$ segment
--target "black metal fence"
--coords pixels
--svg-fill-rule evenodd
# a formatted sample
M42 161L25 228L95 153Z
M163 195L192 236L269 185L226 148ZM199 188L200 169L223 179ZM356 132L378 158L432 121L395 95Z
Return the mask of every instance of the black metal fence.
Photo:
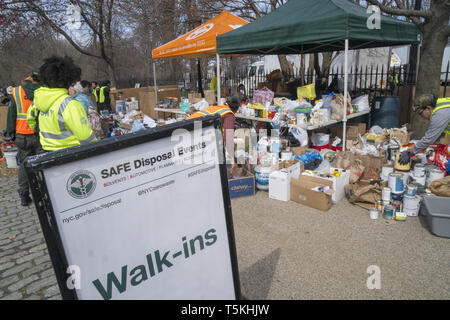
M342 93L344 89L344 70L343 66L331 68L320 76L313 70L303 72L297 69L287 74L279 74L278 81L267 82L268 78L277 79L277 75L265 70L264 64L250 66L244 70L233 71L227 70L221 70L221 83L222 91L225 96L236 94L241 94L251 98L255 90L265 86L281 95L297 99L297 87L309 84L315 84L317 94L332 92ZM349 69L348 78L348 91L352 97L368 93L371 97L387 95L398 95L401 87L415 85L416 79L416 70L411 70L410 65L403 65L399 67L377 66L353 66ZM190 74L182 78L175 78L170 75L157 78L157 85L177 85L181 91L190 92L194 91L199 92L198 74ZM135 87L136 82L142 86L153 86L153 78L134 78L132 79L120 79L117 84L118 88L126 88ZM441 84L444 96L446 96L450 80L450 63L448 63L445 71L441 73ZM201 86L203 90L209 90L214 71L210 71L201 77ZM276 83L277 88L270 87Z

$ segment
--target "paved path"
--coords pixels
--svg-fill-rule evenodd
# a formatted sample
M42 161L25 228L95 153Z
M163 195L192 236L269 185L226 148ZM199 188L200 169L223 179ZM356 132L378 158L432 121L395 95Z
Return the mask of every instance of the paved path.
M48 299L61 299L56 280L46 245L34 205L22 208L17 191L17 177L12 178L0 178L0 300L8 300L29 299L33 300Z
M231 200L242 294L249 299L399 299L450 299L450 239L436 237L430 233L418 218L410 218L405 222L388 221L381 218L375 221L369 219L368 212L343 200L326 213L291 202L284 202L269 199L266 192L259 192L254 196ZM61 299L52 266L34 206L22 207L17 192L17 177L8 178L0 177L0 299ZM366 285L369 275L366 271L369 265L378 265L381 271L381 290L369 290Z

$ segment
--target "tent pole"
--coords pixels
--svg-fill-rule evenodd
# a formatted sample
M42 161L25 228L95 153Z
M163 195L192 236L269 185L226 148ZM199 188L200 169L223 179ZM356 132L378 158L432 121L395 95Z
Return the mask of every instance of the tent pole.
M348 49L349 43L347 38L345 41L345 55L344 70L345 68L344 77L344 106L343 127L343 151L347 150L346 149L346 135L347 115L347 104L348 84Z
M216 53L216 57L217 75L217 105L221 104L220 103L221 98L220 93L221 92L220 87L220 62L219 55L220 54Z
M156 76L155 68L155 64L153 61L153 68L154 84L155 100L155 107L157 107L158 102L157 93Z

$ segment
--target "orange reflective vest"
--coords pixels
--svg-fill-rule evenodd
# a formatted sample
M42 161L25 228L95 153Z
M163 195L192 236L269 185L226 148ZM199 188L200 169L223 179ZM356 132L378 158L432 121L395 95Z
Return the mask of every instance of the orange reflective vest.
M30 106L32 105L33 101L26 98L25 92L21 85L17 87L13 88L12 93L16 106L17 111L16 126L16 133L23 134L34 134L34 130L29 127L27 120L27 112Z
M234 114L228 106L224 105L221 105L217 106L210 106L200 111L198 111L194 113L185 119L188 120L198 118L205 116L214 114L218 114L222 117L226 115L227 114Z

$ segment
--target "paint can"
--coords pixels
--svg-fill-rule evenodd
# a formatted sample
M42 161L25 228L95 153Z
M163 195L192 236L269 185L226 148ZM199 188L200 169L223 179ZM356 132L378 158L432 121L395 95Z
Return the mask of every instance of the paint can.
M386 206L390 205L390 201L384 201L383 199L383 208Z
M425 176L416 177L418 176L413 176L412 178L414 183L419 184L417 185L425 186L426 182L426 178L428 178L424 175Z
M389 205L385 207L383 211L383 218L386 219L390 220L394 219L395 215L395 208L393 206Z
M370 208L370 217L373 221L374 220L378 219L378 210L376 208L372 208L371 210Z
M410 173L408 172L395 172L401 175L402 177L403 182L403 186L406 187L406 186L409 182Z
M429 187L434 180L440 179L444 177L444 172L437 168L438 169L433 169L429 171L429 175L426 181L426 186Z
M398 221L406 221L406 218L407 216L405 212L396 212L395 216L395 220Z
M401 201L403 200L403 196L404 196L403 192L396 193L392 192L394 193L391 193L391 197L392 201Z
M387 161L395 161L395 157L397 153L398 154L400 148L399 145L393 144L392 145L388 145L387 150Z
M414 165L413 176L416 177L424 177L426 174L425 170L425 166L423 164L419 163Z
M414 197L404 197L403 206L403 210L406 214L408 216L418 216L419 211L420 207L420 204L421 198L416 196Z
M390 173L393 173L394 169L392 166L383 166L382 169L381 174L380 176L383 181L387 181Z
M395 157L395 161L394 166L395 170L399 171L408 172L410 171L411 163L411 161L406 164L400 164L399 160L400 156L400 153L397 153Z
M398 211L402 211L403 203L402 201L393 200L391 203L391 206L394 207L394 208L396 212Z
M412 184L408 184L407 186L406 184L405 195L405 196L412 197L416 196L417 192L417 186L416 186Z
M403 192L404 188L403 177L401 174L397 173L390 173L388 177L388 187L391 189L392 193L397 192Z
M390 201L391 199L391 189L388 187L384 187L382 190L382 200L385 201Z

